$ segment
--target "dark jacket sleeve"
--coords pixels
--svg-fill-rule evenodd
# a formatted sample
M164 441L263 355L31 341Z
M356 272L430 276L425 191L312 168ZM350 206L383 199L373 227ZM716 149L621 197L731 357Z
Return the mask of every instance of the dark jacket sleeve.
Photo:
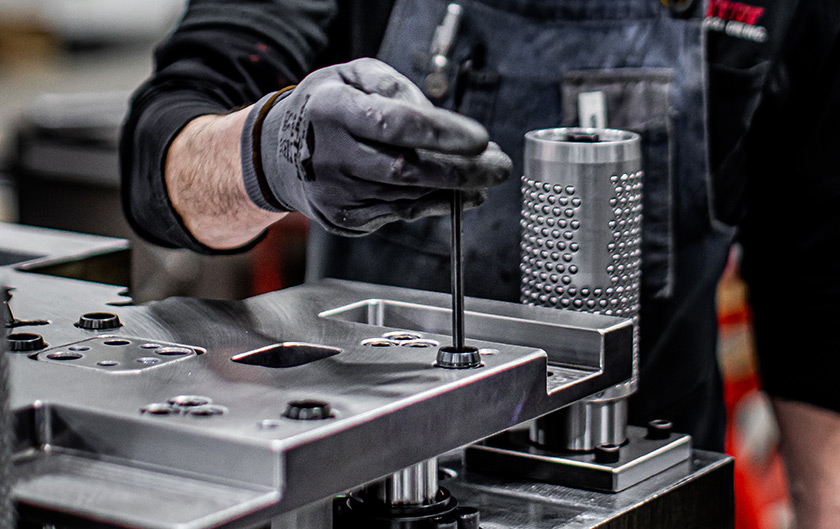
M300 0L250 1L192 0L175 32L156 49L154 73L133 95L120 142L123 208L130 223L136 232L149 241L163 246L188 248L205 253L211 252L191 236L169 201L163 176L165 158L169 145L185 125L197 116L224 112L253 103L265 94L295 83L310 71L327 44L327 33L336 10L335 0Z

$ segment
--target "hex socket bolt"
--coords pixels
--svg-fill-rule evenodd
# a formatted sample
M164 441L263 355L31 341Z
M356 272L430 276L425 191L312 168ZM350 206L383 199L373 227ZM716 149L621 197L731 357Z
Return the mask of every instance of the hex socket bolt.
M594 454L596 462L604 464L617 463L620 458L620 445L603 444L596 447Z
M670 421L662 420L653 420L648 423L646 438L650 440L665 440L669 438L672 432L673 425Z

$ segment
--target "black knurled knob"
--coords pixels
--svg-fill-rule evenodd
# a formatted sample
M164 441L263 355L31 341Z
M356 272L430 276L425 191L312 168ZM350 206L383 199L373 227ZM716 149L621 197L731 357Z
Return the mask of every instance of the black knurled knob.
M461 351L452 346L445 346L438 350L436 365L443 368L450 369L467 369L481 366L481 359L477 348L468 346L465 346Z
M646 438L650 440L664 440L669 438L672 432L673 425L670 421L662 420L653 420L648 423Z
M46 346L42 336L34 333L15 333L7 336L7 340L9 345L9 350L16 352L26 352L33 351L45 348Z
M122 325L118 316L114 314L105 312L91 312L82 315L76 324L79 327L86 330L105 330L120 328Z

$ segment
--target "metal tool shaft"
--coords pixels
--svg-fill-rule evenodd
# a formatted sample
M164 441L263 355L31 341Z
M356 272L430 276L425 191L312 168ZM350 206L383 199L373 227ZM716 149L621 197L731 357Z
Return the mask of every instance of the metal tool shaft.
M463 234L463 197L461 191L455 190L452 195L451 208L451 280L452 302L452 331L453 347L458 351L464 351L464 291L462 238Z

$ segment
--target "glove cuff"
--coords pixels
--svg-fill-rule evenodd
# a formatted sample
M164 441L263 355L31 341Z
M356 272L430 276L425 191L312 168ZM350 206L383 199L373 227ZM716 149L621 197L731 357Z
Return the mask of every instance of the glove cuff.
M241 138L241 164L244 186L248 196L254 204L262 209L273 212L289 212L295 210L279 200L272 191L263 169L261 147L262 143L261 139L263 124L266 117L275 104L291 94L295 86L289 86L279 91L266 95L257 102L249 113L243 126Z

